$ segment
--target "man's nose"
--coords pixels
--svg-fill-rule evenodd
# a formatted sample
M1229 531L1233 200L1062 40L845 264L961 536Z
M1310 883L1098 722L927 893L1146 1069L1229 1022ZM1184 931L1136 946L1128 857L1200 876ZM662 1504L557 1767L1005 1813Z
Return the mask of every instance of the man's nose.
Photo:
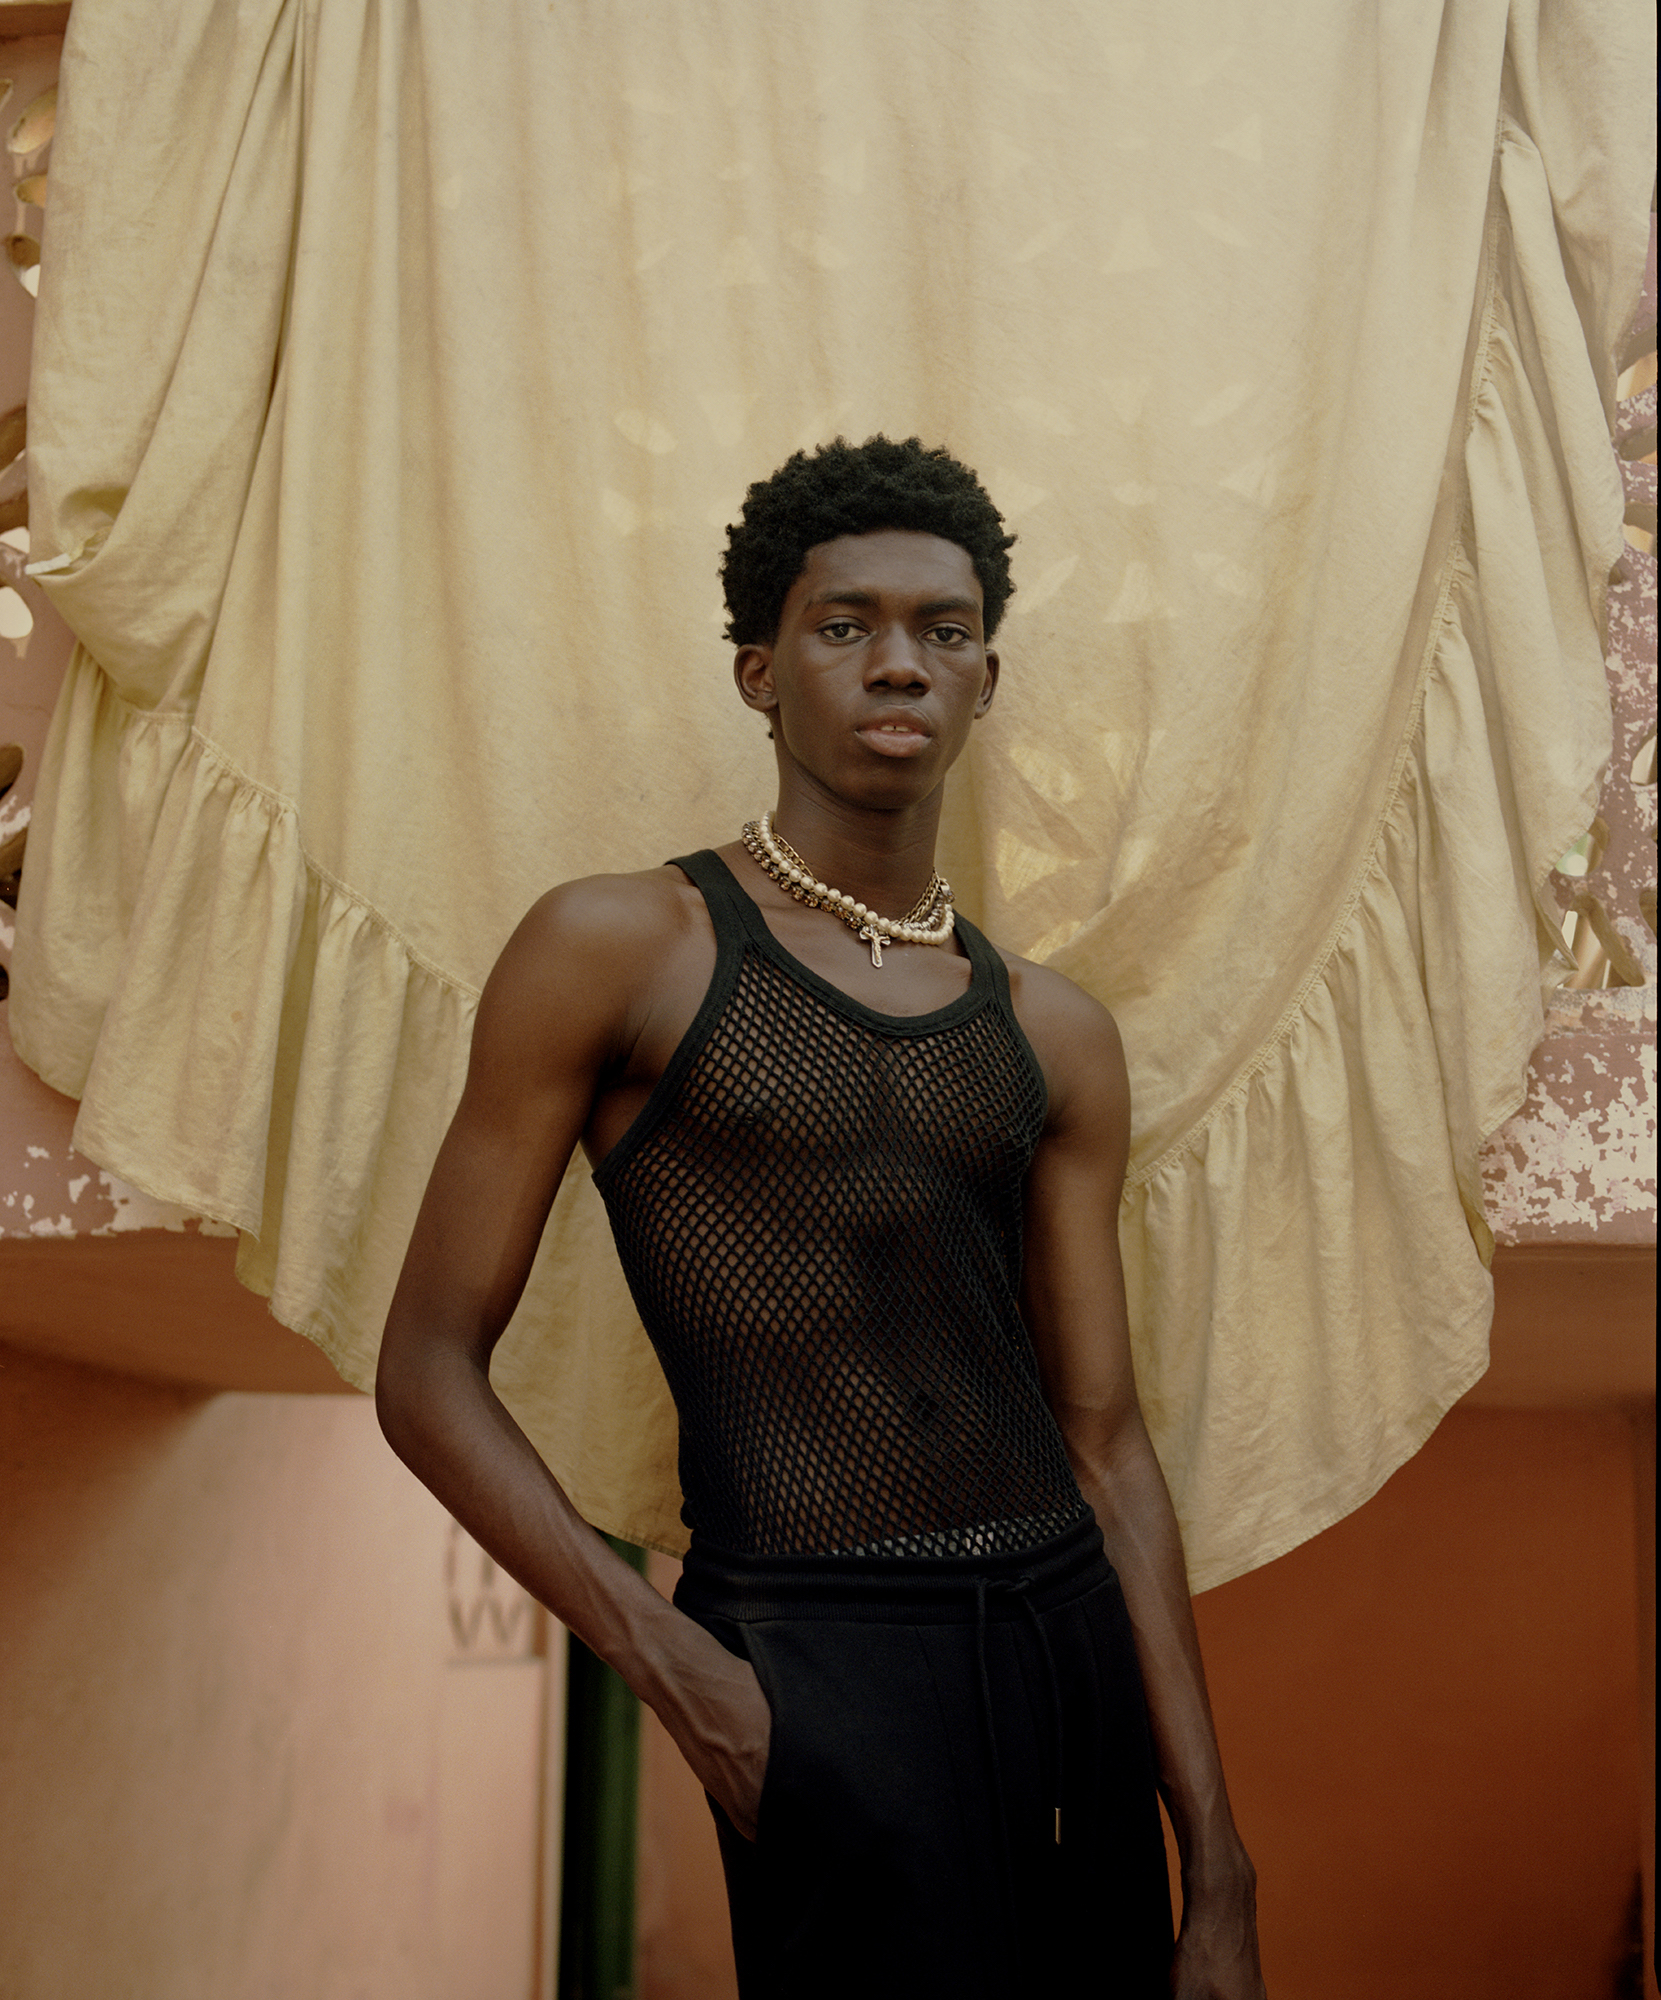
M865 680L867 687L885 686L926 689L931 683L926 650L918 638L902 626L887 626L878 631L867 654Z

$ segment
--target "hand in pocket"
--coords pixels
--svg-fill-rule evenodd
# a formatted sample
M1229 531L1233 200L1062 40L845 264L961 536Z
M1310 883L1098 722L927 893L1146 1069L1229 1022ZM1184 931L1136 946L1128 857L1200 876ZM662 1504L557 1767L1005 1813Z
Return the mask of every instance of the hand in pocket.
M750 1662L727 1651L688 1618L685 1654L677 1663L670 1698L658 1710L696 1776L746 1840L754 1841L772 1737L772 1717L768 1700Z

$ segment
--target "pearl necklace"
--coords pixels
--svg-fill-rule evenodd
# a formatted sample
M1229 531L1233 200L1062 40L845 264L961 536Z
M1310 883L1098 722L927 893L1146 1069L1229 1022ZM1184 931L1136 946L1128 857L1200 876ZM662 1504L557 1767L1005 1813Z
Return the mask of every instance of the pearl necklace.
M870 945L873 966L881 968L884 944L943 945L952 935L955 920L950 885L935 872L922 898L899 920L884 918L861 903L816 879L801 856L772 828L770 812L742 827L741 843L764 872L809 907L825 907Z

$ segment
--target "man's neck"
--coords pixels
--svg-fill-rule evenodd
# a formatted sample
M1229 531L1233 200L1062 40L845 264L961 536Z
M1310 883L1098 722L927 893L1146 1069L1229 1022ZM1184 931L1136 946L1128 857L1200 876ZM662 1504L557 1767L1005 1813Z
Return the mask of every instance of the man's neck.
M849 805L812 787L782 782L772 824L779 836L791 845L820 880L889 917L902 914L921 898L932 877L942 797L939 789L917 803L889 811Z

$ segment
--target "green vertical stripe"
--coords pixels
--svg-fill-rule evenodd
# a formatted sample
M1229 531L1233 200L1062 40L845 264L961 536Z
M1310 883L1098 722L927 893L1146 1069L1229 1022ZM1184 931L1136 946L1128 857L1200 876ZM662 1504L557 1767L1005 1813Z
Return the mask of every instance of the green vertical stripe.
M639 1751L639 1704L622 1679L574 1636L568 1636L567 1725L559 2000L633 2000L635 1875ZM644 1571L645 1551L609 1537L610 1546L636 1569Z

